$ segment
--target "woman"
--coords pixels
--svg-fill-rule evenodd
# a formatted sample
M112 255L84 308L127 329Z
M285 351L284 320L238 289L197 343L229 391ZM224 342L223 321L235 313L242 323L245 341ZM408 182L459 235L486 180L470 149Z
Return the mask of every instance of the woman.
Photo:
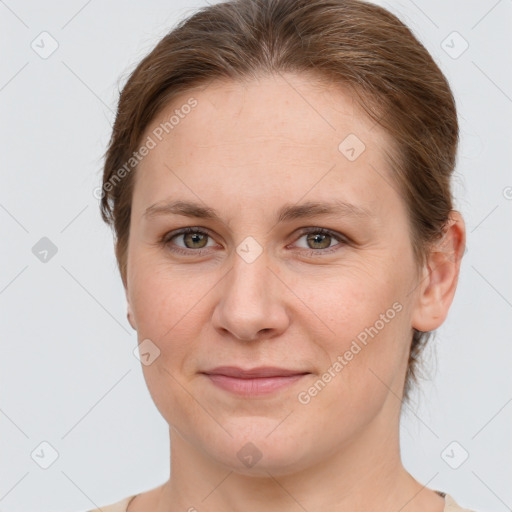
M465 242L464 220L453 208L450 179L455 163L458 138L457 114L450 87L427 51L396 17L381 7L355 0L241 0L205 7L171 31L137 67L122 91L105 165L101 198L102 218L114 227L116 255L127 298L129 322L137 332L144 376L155 404L170 427L171 473L167 483L101 509L110 512L340 510L430 512L465 510L447 493L425 487L406 471L400 459L399 426L401 407L415 381L418 357L430 334L444 322L454 296Z

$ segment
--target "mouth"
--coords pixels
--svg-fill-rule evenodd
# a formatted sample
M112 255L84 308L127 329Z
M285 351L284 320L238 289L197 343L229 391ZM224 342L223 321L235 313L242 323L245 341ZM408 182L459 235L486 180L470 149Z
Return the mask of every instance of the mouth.
M272 367L261 367L249 369L244 369L237 367L231 367L225 366L215 368L201 373L205 375L213 385L225 391L235 394L247 397L265 395L271 394L290 386L311 373L306 371Z

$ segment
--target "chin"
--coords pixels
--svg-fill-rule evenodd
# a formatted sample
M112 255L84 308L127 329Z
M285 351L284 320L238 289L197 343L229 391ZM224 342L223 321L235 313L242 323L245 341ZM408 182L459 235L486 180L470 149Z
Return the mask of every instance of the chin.
M305 433L301 433L298 429L290 429L290 425L279 424L275 419L248 417L243 419L239 418L224 424L233 437L222 435L215 443L203 447L217 463L221 464L228 470L244 475L269 478L269 473L273 476L290 474L301 470L314 463L314 453L310 451L315 445L314 439L304 439ZM306 429L311 433L314 429Z

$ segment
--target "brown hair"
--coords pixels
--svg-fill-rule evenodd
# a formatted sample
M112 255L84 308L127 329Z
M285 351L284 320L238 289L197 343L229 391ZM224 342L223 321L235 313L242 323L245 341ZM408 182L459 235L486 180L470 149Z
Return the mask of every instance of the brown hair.
M131 74L121 93L111 139L106 154L100 207L102 218L115 230L115 252L122 279L126 287L127 252L134 176L136 161L132 158L149 123L178 94L214 80L226 79L237 80L251 79L261 73L308 72L331 83L343 85L355 93L358 102L371 119L382 126L397 144L386 153L397 189L401 192L410 215L410 234L418 269L425 263L430 245L442 235L452 207L450 179L454 167L458 142L458 126L455 102L447 80L426 49L397 17L383 8L360 0L234 0L202 8L180 23L160 41ZM403 397L408 400L412 381L417 382L417 358L432 332L420 332L414 328Z

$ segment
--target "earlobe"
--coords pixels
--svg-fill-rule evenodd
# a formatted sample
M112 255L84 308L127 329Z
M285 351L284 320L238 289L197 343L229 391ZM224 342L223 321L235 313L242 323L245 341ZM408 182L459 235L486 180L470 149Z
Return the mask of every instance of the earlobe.
M431 331L437 329L444 321L454 297L459 275L461 261L465 246L465 229L464 220L458 211L452 211L444 232L444 236L433 246L429 254L419 286L419 292L412 319L412 326L420 331Z
M133 317L133 313L131 310L130 306L128 304L127 317L128 321L133 329L136 330L137 330L135 322Z
M129 298L128 295L127 290L125 287L125 291L127 303L127 317L128 321L133 329L137 330L135 321Z

